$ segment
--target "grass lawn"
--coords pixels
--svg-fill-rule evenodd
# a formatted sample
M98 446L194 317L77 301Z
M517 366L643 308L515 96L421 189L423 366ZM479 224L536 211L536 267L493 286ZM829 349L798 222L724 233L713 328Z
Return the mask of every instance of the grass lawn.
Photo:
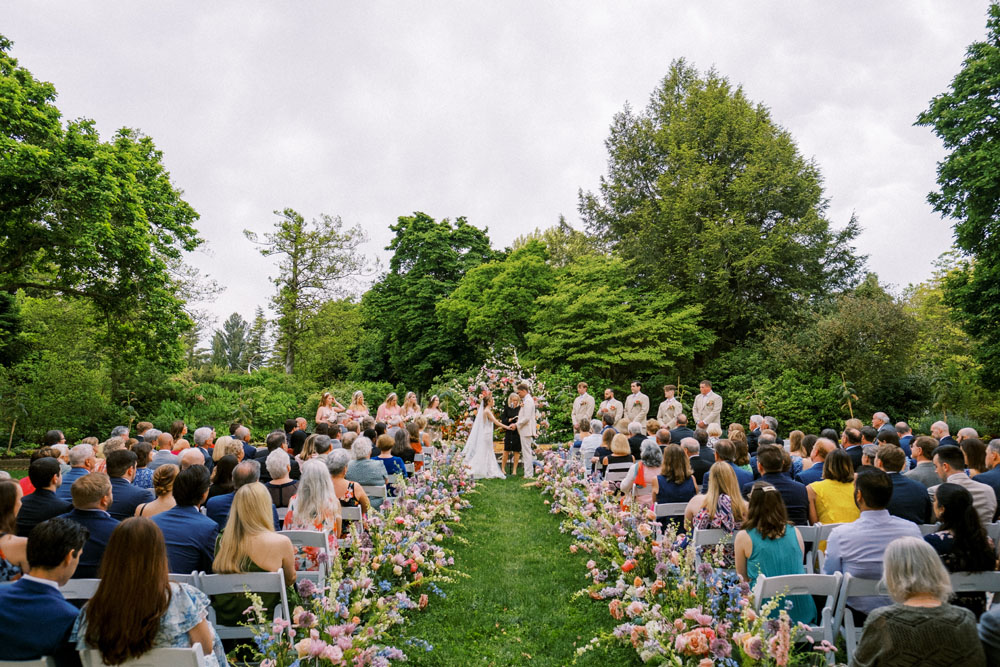
M463 526L455 532L469 541L468 545L455 542L455 568L470 575L442 587L448 597L444 600L433 595L426 611L413 614L396 636L395 643L407 653L411 665L567 665L573 662L576 647L588 642L592 636L615 626L605 604L582 598L571 599L574 593L585 586L585 554L570 554L571 537L559 532L559 516L550 514L537 488L523 488L523 477L482 481L470 499L474 506L463 514ZM622 667L641 664L634 650L620 646L591 650L580 659L579 665L613 664ZM432 644L432 651L406 644L407 638L417 638Z
M12 478L16 479L20 479L27 476L28 471L25 469L16 469L12 470L8 470ZM1 464L0 466L0 470L4 470Z

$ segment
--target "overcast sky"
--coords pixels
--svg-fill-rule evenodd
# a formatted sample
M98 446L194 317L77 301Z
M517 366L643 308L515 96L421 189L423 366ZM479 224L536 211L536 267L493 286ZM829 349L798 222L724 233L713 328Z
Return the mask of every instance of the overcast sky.
M14 42L13 54L38 78L52 82L59 93L57 103L66 118L93 117L105 138L121 125L138 128L155 139L175 183L201 216L199 227L208 244L190 261L227 288L210 308L220 321L235 310L250 318L257 304L266 305L275 266L244 239L242 229L267 231L275 221L272 210L291 206L308 218L324 212L365 228L371 239L366 249L386 262L390 223L419 209L436 218L463 216L489 231L495 247L507 246L518 235L554 224L561 213L578 228L577 189L594 190L606 166L605 140L612 117L627 102L642 108L674 58L683 57L702 70L712 66L764 105L823 171L833 224L841 227L855 211L864 230L857 244L881 278L900 289L930 276L932 260L951 244L951 225L932 212L926 201L943 151L930 130L911 126L931 97L944 91L959 68L968 43L984 37L987 1L940 2L540 2L208 2L5 2L0 31Z

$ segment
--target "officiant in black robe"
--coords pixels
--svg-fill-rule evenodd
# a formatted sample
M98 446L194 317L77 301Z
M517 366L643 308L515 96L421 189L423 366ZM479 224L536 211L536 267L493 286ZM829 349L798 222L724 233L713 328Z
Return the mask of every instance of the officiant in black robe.
M501 423L505 425L516 425L520 410L520 398L516 393L512 393L506 402L500 417ZM504 451L521 453L521 443L519 434L516 429L504 431Z

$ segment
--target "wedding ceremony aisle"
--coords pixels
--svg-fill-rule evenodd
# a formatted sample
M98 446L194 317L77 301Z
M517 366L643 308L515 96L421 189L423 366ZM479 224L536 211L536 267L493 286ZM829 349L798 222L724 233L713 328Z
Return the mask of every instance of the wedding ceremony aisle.
M572 596L589 583L585 576L586 555L570 553L571 537L559 532L560 517L551 514L537 488L525 487L521 476L479 482L475 493L468 495L473 507L463 512L461 527L455 526L455 535L468 543L454 542L455 568L469 575L441 587L447 596L413 617L393 642L407 653L409 663L416 665L504 665L523 664L560 666L572 663L576 647L588 641L597 632L611 629L615 624L604 605L588 604ZM592 651L581 657L577 665L613 664L620 666L641 664L634 652L617 645L605 650Z

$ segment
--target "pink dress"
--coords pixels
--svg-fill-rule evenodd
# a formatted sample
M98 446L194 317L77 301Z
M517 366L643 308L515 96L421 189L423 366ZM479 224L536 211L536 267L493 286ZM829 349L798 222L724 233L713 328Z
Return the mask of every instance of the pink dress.
M384 403L378 407L376 418L378 422L388 423L388 420L392 417L399 416L401 413L401 407L399 406L388 407Z

